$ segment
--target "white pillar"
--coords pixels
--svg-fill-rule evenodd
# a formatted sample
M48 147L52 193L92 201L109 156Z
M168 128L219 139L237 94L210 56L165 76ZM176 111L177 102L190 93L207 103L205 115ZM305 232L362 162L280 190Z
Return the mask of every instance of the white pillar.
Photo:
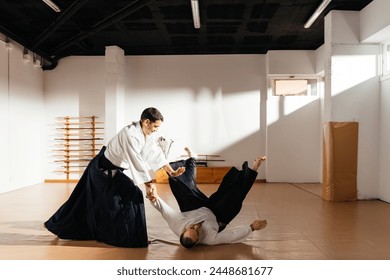
M331 14L325 17L324 24L324 65L324 84L323 107L323 122L328 122L332 120L332 93L331 89L332 83L332 74L331 70L332 64L331 65L332 59L331 61L332 55L332 23Z
M324 121L349 122L355 121L359 122L357 183L358 193L358 199L367 199L378 198L379 172L379 147L380 95L380 83L377 63L380 52L380 44L361 44L360 39L360 13L356 11L331 11L325 18L325 89Z
M10 190L10 135L10 117L9 100L10 96L9 89L9 75L10 75L8 66L9 64L9 53L10 51L4 48L3 45L0 45L1 48L0 53L0 61L3 61L0 65L0 76L2 80L0 84L0 125L2 137L0 137L0 154L2 155L2 159L0 162L0 193Z
M125 122L125 60L124 51L120 48L116 46L107 46L105 54L105 66L106 70L105 87L105 144L125 125L124 120Z

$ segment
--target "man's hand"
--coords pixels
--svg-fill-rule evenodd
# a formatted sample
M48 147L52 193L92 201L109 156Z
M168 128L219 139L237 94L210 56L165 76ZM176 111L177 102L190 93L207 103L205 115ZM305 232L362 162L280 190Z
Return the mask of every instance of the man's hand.
M250 225L252 229L252 231L264 229L267 225L267 221L265 220L256 220Z
M185 171L185 167L179 167L178 169L170 173L172 174L169 174L173 177L177 177L182 175Z
M156 184L152 181L148 182L147 182L143 185L145 185L146 194L146 198L153 202L156 200L157 196L157 191Z

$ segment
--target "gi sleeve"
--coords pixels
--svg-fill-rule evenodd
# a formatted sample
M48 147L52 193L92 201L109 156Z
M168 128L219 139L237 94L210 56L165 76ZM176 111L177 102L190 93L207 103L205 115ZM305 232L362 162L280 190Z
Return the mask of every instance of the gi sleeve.
M219 233L215 230L211 229L206 233L206 237L204 239L202 243L204 244L211 245L223 244L234 243L239 243L243 242L252 234L252 230L250 226L249 225L244 227L239 227L231 230L227 229Z
M146 148L145 146L144 151L141 152L144 158L150 167L153 171L156 171L161 168L165 165L169 163L165 156L162 149L158 146L154 138L154 136L152 140L151 138L147 143Z
M155 202L151 202L152 205L160 212L162 216L165 220L172 231L178 236L182 235L183 225L183 219L184 217L181 212L179 212L175 210L166 203L166 202L159 198L157 198Z

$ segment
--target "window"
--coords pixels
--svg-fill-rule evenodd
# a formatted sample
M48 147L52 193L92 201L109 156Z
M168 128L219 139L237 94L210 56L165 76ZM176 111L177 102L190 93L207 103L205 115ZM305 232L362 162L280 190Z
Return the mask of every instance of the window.
M318 87L319 77L299 77L291 76L289 77L271 77L270 81L271 83L272 96L318 96Z

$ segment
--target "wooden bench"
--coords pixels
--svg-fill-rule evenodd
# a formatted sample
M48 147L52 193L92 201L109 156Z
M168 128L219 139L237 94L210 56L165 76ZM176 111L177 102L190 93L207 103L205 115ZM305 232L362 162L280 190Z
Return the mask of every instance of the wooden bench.
M196 179L198 184L207 183L221 183L222 180L225 175L230 169L232 167L208 167L198 166L197 169L197 174ZM161 169L161 170L157 171L156 176L156 182L159 183L168 183L168 176L165 171Z

